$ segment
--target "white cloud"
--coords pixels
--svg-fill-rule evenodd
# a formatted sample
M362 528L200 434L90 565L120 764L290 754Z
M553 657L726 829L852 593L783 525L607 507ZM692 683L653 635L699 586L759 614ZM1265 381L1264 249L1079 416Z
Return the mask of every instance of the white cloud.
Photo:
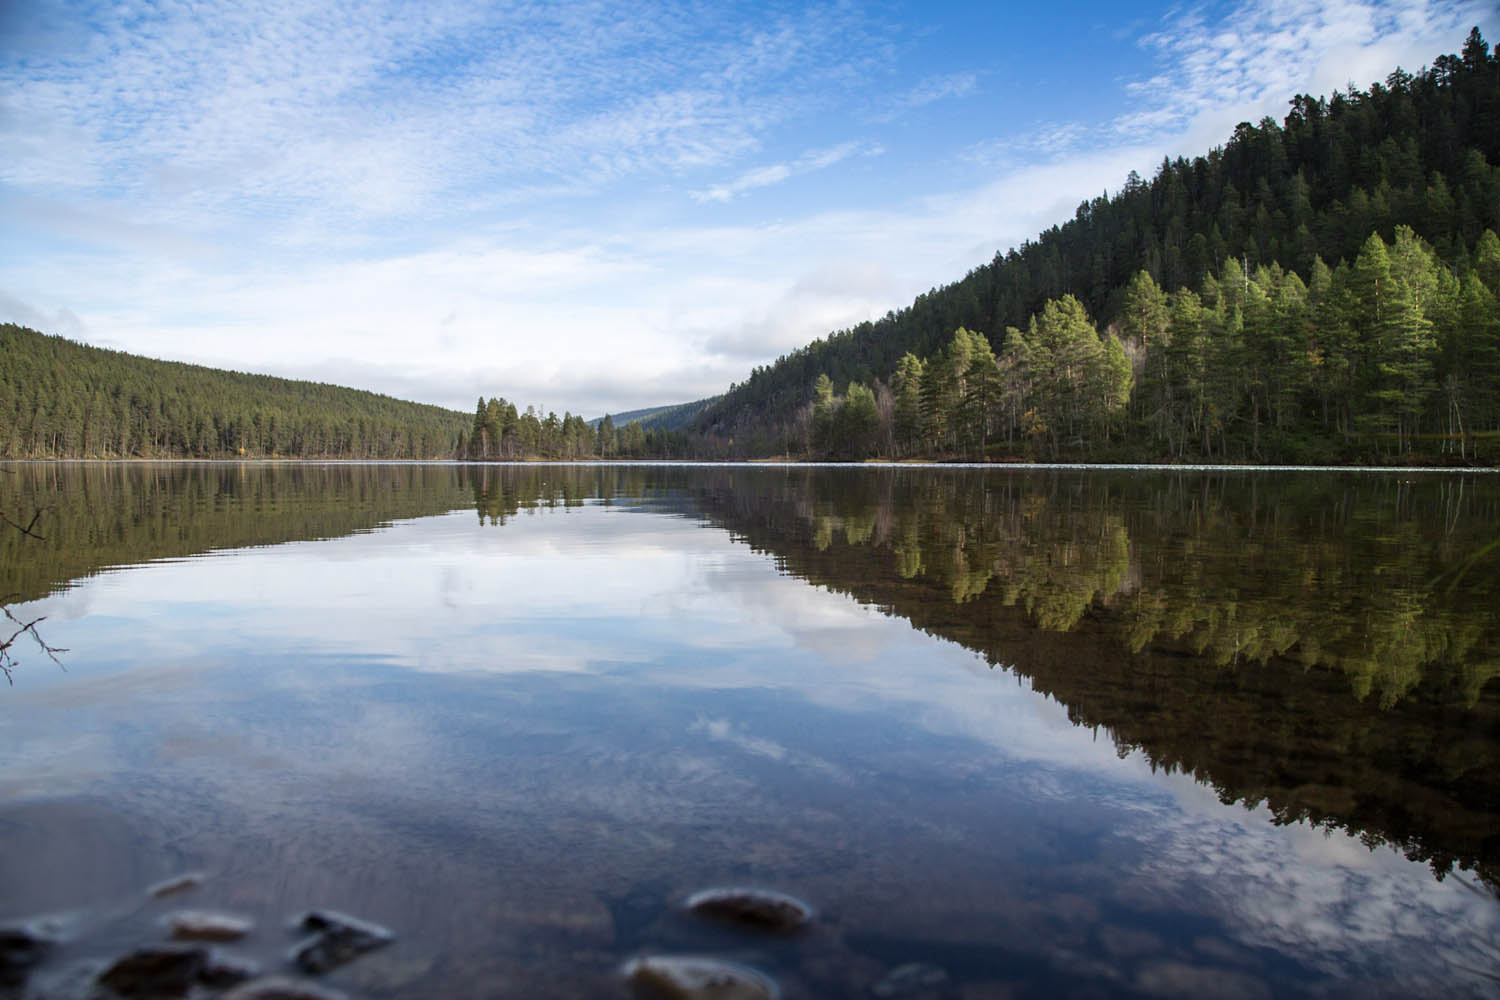
M1398 65L1413 72L1443 52L1454 51L1469 26L1495 17L1492 6L1481 3L1422 0L1412 3L1388 3L1375 0L1250 0L1210 23L1195 8L1176 12L1141 43L1166 63L1162 73L1126 85L1142 107L1112 123L1115 136L1128 142L1174 135L1179 152L1196 154L1225 141L1236 122L1282 117L1293 94L1325 95L1353 84L1362 88L1382 80Z
M968 71L927 77L908 90L893 97L890 102L890 108L875 117L880 121L891 121L908 112L917 110L946 99L967 97L977 89L979 73Z
M10 153L0 170L7 183L56 191L106 192L142 200L157 217L193 225L258 217L363 220L431 212L437 198L464 200L471 190L531 178L603 181L635 171L672 171L724 162L757 146L757 130L789 113L838 62L841 31L859 36L858 18L842 8L812 8L771 20L769 29L744 36L717 11L689 18L669 4L612 9L585 4L518 4L499 17L479 5L461 4L266 3L244 7L96 9L72 33L78 48L65 54L0 64L0 78L16 111L6 119Z
M696 202L727 202L749 191L778 184L795 176L829 168L855 154L876 155L883 151L878 147L864 146L853 141L824 149L809 151L793 162L772 164L751 169L738 176L735 180L703 190L690 192Z

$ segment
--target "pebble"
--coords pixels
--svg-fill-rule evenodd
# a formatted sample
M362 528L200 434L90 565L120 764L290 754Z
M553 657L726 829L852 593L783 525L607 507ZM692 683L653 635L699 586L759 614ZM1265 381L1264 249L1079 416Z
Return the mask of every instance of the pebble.
M779 990L773 981L758 971L735 963L708 957L690 956L652 956L635 959L626 966L624 972L627 979L634 987L664 1000L775 1000L779 995Z
M344 994L308 981L279 977L269 977L244 984L224 994L220 1000L345 1000Z
M55 943L55 939L30 923L0 928L0 983L12 984L24 980L27 970L44 959Z
M209 954L199 974L200 982L216 988L226 988L254 978L261 974L261 968L258 963L250 959L228 954L213 950Z
M115 961L98 976L98 983L123 997L182 997L197 981L208 960L207 950L199 946L161 945L141 948Z
M247 935L254 929L253 921L227 914L195 910L182 910L170 914L163 918L163 923L170 928L173 937L180 939L210 941L234 941Z
M812 907L788 895L770 890L748 888L715 888L696 893L687 900L687 908L697 915L721 922L770 933L791 933L802 929L812 917Z
M199 886L202 882L204 877L201 873L185 873L165 880L150 887L147 891L149 896L159 898Z
M365 953L390 943L395 935L387 928L330 910L319 910L306 913L295 925L302 930L313 932L312 936L295 945L289 956L290 961L305 973L321 974L346 963Z

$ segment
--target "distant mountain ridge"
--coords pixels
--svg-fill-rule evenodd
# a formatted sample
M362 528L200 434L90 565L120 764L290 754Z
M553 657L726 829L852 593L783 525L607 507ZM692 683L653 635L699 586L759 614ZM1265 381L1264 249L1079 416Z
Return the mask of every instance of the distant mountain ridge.
M721 394L690 402L651 407L614 414L606 414L617 428L630 423L640 423L643 429L651 429L674 431L687 427L698 414L721 399ZM597 429L604 416L589 421L589 426Z

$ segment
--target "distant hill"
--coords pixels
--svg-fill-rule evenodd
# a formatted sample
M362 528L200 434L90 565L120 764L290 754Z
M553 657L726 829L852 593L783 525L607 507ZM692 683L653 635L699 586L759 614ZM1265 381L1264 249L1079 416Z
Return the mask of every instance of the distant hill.
M752 372L693 422L727 454L918 454L975 457L1100 457L1115 460L1366 460L1431 445L1438 434L1459 454L1461 437L1500 430L1500 357L1491 320L1500 285L1494 232L1500 229L1500 61L1475 28L1458 54L1440 56L1416 75L1396 68L1384 82L1319 97L1296 95L1283 122L1240 123L1226 144L1194 159L1165 160L1150 181L1131 173L1118 193L1083 202L1072 218L878 320L831 334ZM1114 352L1096 402L1123 386L1125 398L1090 423L1082 399L1058 398L1055 385L1082 370L1058 354L1063 344L1076 353ZM875 424L876 400L859 395L845 435L836 419L849 383L894 393ZM969 348L999 360L975 370L989 399L967 397ZM1384 298L1386 257L1411 308L1395 317ZM988 344L954 336L959 327L983 335ZM1161 321L1166 294L1182 309ZM1120 344L1111 348L1105 332L1117 328ZM1078 333L1096 322L1092 344ZM966 410L964 428L947 419ZM820 374L830 382L814 399ZM1127 361L1134 379L1118 378Z
M715 396L691 402L639 409L616 414L607 414L616 428L635 422L640 423L645 430L664 430L671 431L685 429L696 416L719 400L722 396ZM589 421L589 426L597 428L604 418L600 417Z
M281 457L357 459L454 458L472 419L471 415L361 390L160 360L89 346L9 323L0 327L0 458L152 457L159 458Z

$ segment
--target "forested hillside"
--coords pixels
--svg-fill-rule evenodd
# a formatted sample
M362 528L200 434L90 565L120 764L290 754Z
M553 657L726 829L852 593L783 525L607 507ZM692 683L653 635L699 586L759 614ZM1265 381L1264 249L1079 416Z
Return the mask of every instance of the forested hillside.
M127 457L173 458L274 457L361 459L454 458L470 419L462 413L354 389L156 360L80 344L13 324L0 324L0 458Z
M697 416L721 397L713 396L691 402L646 408L607 415L616 427L622 427L631 423L640 423L644 429L678 430L688 426ZM590 426L597 428L604 417L589 421Z
M1303 461L1360 461L1405 455L1468 460L1500 430L1500 336L1495 303L1500 275L1500 60L1475 29L1458 55L1444 55L1416 75L1397 69L1382 83L1321 98L1297 95L1285 120L1240 125L1224 147L1192 160L1164 161L1151 182L1131 174L1120 192L1081 204L1074 218L878 321L841 331L754 371L695 424L730 454L809 453L851 458L870 453L987 457ZM976 350L979 397L969 393Z
M469 433L460 443L460 454L474 461L505 461L536 458L550 460L579 461L652 458L685 459L705 457L705 440L681 429L682 420L633 419L618 425L609 414L592 423L566 411L560 419L554 411L543 415L533 405L520 412L516 404L498 396L489 399L479 398ZM645 412L660 415L702 407L699 402Z

